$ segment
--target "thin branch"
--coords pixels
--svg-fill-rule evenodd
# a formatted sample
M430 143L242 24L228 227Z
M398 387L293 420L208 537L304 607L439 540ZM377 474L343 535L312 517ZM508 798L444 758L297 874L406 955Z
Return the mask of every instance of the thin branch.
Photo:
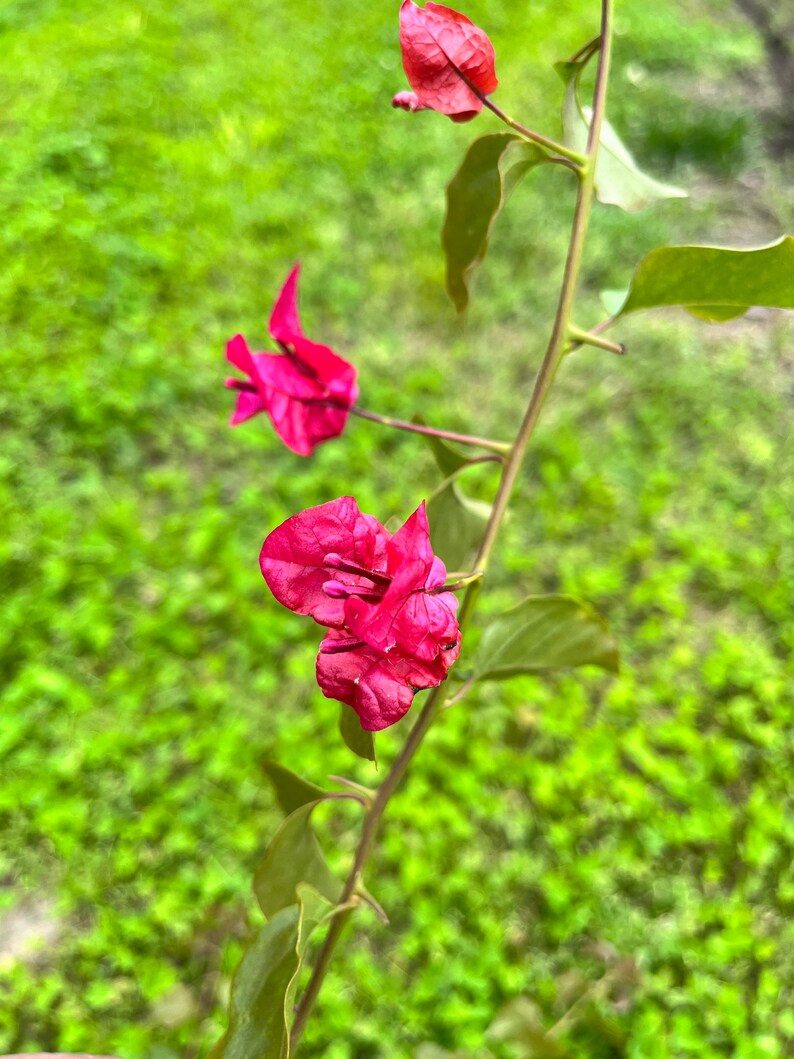
M348 409L353 414L361 418L392 428L437 438L473 447L483 448L498 454L497 459L509 453L511 448L510 444L482 437L458 433L398 419L365 410L356 404Z
M617 355L623 355L627 352L625 345L621 343L615 343L601 337L593 331L586 331L569 324L568 331L569 338L571 339L570 348L578 347L584 344L589 345L609 351Z
M538 144L548 151L553 152L572 163L575 171L580 172L585 159L582 155L527 127L512 118L488 97L480 93L471 83L467 82L474 93L491 112L507 125L526 139ZM552 159L557 162L562 159Z

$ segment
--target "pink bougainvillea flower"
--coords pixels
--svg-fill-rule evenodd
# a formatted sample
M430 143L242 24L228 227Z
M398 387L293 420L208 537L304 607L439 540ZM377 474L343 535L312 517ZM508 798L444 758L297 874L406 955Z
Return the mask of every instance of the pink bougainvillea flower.
M483 109L482 97L491 93L497 88L494 49L487 35L464 15L446 6L429 2L422 9L411 0L404 0L400 10L400 41L405 72L414 94L403 92L397 94L392 101L394 106L413 111L429 108L449 116L459 122L471 120Z
M261 573L278 601L293 611L310 616L331 630L322 642L317 662L317 680L325 695L353 706L365 730L376 731L395 723L410 707L415 691L440 685L460 651L460 634L456 616L457 600L453 593L442 591L447 574L443 563L433 554L424 502L393 537L374 517L362 513L353 497L343 497L293 516L271 533L265 541L260 556Z
M302 332L297 309L297 284L300 266L296 266L289 275L278 297L269 322L269 334L282 351L278 354L252 353L244 337L238 334L227 343L226 359L248 378L228 378L225 385L238 391L237 404L230 423L236 425L263 411L268 413L280 437L289 448L300 455L309 456L318 443L340 435L345 426L350 408L357 398L356 369L326 346L310 341Z

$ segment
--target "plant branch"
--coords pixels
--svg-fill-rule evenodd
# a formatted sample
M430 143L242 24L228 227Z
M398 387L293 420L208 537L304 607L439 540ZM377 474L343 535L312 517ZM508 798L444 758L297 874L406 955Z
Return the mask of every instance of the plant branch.
M438 438L469 446L483 448L498 454L499 458L509 453L511 448L510 444L501 442L491 439L448 431L410 422L368 411L356 405L349 408L350 413L362 418L396 429Z
M566 346L571 315L593 197L595 160L604 116L611 50L612 0L601 0L601 45L593 104L593 115L588 139L586 164L581 170L570 243L552 333L516 440L505 460L494 506L474 567L479 571L484 571L492 551L533 431ZM431 691L405 743L377 792L365 817L353 865L343 888L340 904L344 905L354 894L369 857L385 808L408 768L432 723L442 702L444 685L440 685ZM297 1006L290 1039L290 1053L297 1047L329 967L336 944L352 911L346 907L333 919L320 950L307 986ZM480 577L468 586L461 609L459 624L463 632L472 612L482 581ZM414 429L414 425L405 424L405 428Z
M513 119L478 88L446 52L442 46L438 43L439 48L458 76L481 102L486 107L502 121L523 137L562 157L551 159L558 162L574 163L570 167L579 173L586 158L551 139L527 127Z
M574 326L571 323L568 328L568 336L570 340L570 349L577 348L582 345L585 344L606 350L617 355L623 355L627 352L625 345L621 343L615 343L601 337L594 331L586 331Z
M589 62L590 58L598 51L601 45L601 36L599 35L589 41L575 53L571 57L568 61L571 63L582 62Z
M470 82L466 82L486 107L502 121L524 138L538 144L548 151L556 153L574 164L573 168L579 173L585 160L582 155L527 127L512 118L488 97L473 88Z

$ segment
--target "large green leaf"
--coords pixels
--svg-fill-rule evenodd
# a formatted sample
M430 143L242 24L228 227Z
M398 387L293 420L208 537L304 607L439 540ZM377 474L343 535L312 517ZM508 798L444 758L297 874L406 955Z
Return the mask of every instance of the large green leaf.
M716 322L739 316L751 306L794 309L794 236L788 235L771 245L747 250L698 246L668 246L655 249L643 258L635 271L627 296L615 315L662 306L680 305L700 317Z
M474 676L478 679L505 679L518 674L592 664L617 673L619 663L618 645L605 623L591 607L573 598L559 595L529 597L514 608L492 620L484 629L474 662Z
M603 203L615 205L628 212L635 212L660 199L687 197L687 192L674 186L661 183L643 173L611 124L605 120L602 127L595 172L595 190L597 198ZM558 63L555 68L567 85L563 103L563 125L566 146L581 154L586 154L592 111L590 107L582 106L579 100L578 89L582 63Z
M470 146L462 163L447 187L447 210L442 233L442 241L447 263L446 287L459 313L466 308L469 298L469 283L473 270L484 260L493 223L513 188L528 171L538 165L549 161L549 156L545 151L513 134L496 133L481 137Z
M285 819L271 840L264 857L254 875L254 891L264 914L269 918L282 909L295 903L298 884L307 882L333 903L337 903L341 890L341 884L328 867L311 826L310 817L318 802L314 801L300 806Z
M491 505L473 499L465 495L454 479L450 478L435 491L427 503L427 512L433 549L450 571L467 571L470 567L483 536L491 511Z
M354 709L342 703L339 718L339 730L346 745L359 757L373 762L377 761L375 746L375 733L363 730Z
M300 972L310 935L319 924L335 913L335 909L322 895L306 884L301 884L297 891L297 903L280 910L263 927L245 953L233 979L229 1003L229 1026L224 1036L212 1050L209 1059L286 1059L289 1055L289 1033L293 1018L293 1006Z
M282 810L288 814L306 804L319 801L328 793L313 783L304 779L275 761L264 761L263 768L271 783L278 802Z

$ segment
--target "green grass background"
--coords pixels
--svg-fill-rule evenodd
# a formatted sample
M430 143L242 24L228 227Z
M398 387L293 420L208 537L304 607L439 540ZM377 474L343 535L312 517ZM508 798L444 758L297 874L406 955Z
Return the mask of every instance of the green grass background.
M220 1032L230 975L256 922L249 876L279 818L260 765L271 757L317 781L337 771L374 785L379 777L340 743L336 709L312 684L316 629L270 600L255 562L264 533L296 510L351 491L377 517L406 516L438 481L420 441L355 422L307 462L284 451L261 418L232 433L222 343L239 329L262 349L271 301L293 261L304 260L302 304L307 331L358 363L364 407L509 438L539 359L561 269L573 189L565 171L539 172L517 191L498 227L464 327L445 298L439 238L444 186L473 136L497 127L489 115L460 127L436 115L392 112L390 94L404 87L397 43L397 1L356 5L260 0L2 0L0 92L1 563L0 890L0 1050L90 1050L136 1059L204 1056ZM536 440L495 565L491 609L535 591L571 591L597 604L621 638L626 663L618 680L579 674L484 689L439 721L389 814L369 883L392 917L389 928L363 913L339 954L306 1041L305 1055L341 1059L413 1056L425 1043L477 1057L497 1011L523 996L548 1027L617 960L631 961L632 982L561 1036L566 1056L644 1059L790 1056L794 1047L794 808L791 803L794 625L791 321L766 313L717 329L671 313L626 322L627 359L589 350L568 359ZM598 322L597 290L623 285L640 254L660 242L695 240L751 244L775 239L792 218L785 166L765 154L757 109L766 87L761 46L725 0L620 4L610 116L649 170L690 187L691 197L631 218L603 206L594 218L578 321ZM472 0L465 10L490 33L497 49L501 105L554 135L561 88L549 66L597 31L595 2ZM342 871L355 842L355 810L325 812L326 846ZM37 916L51 933L45 945L12 945L10 924ZM402 724L378 741L386 764L406 735ZM497 1057L527 1054L492 1041Z

